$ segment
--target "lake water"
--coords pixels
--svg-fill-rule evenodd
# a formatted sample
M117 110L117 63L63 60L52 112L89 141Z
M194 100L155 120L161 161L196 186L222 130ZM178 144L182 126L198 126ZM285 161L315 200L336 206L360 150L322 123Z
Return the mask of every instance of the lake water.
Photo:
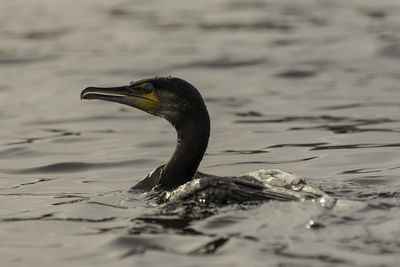
M214 266L397 266L400 259L400 2L385 0L265 1L213 0L203 1L163 0L71 1L28 0L0 1L0 225L0 266ZM328 209L310 202L269 202L258 205L235 205L214 209L213 215L196 218L184 217L180 211L169 212L137 195L127 192L130 187L168 159L174 149L176 138L174 131L167 122L129 107L100 101L79 101L81 89L88 86L116 86L156 75L172 75L185 79L197 87L206 101L212 121L212 133L207 153L200 167L200 171L220 175L237 175L262 168L279 169L303 176L339 200L335 207Z

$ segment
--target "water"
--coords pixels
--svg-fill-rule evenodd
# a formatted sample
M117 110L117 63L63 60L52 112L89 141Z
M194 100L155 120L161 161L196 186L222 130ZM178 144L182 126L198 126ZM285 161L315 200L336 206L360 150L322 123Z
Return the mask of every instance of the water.
M0 118L1 122L0 143L0 266L157 266L318 266L397 266L400 256L400 134L400 34L400 3L396 1L230 1L226 0L189 2L185 1L72 1L0 1ZM235 175L264 168L282 169L305 177L339 200L332 210L310 202L296 203L271 202L260 205L237 205L213 209L201 217L191 218L183 207L170 211L146 201L143 196L128 193L127 189L153 169L166 161L174 149L175 133L166 121L120 105L97 101L79 101L80 90L87 86L115 86L155 75L172 75L186 79L195 85L205 98L212 120L211 141L199 170L219 175Z

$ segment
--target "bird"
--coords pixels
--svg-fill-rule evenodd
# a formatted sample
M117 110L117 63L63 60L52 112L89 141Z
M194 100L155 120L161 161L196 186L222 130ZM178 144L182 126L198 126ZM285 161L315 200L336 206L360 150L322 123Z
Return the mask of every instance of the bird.
M146 191L161 192L159 195L163 202L169 202L189 200L193 200L201 204L226 204L252 202L260 202L272 200L285 201L302 201L310 199L315 200L322 204L333 203L332 198L316 186L308 182L302 177L279 170L269 170L263 169L236 176L219 176L207 174L197 170L207 148L210 135L210 119L205 102L197 89L187 81L176 77L155 77L134 81L126 85L115 87L87 87L80 94L81 99L90 100L94 99L124 104L165 119L174 127L177 133L177 144L174 152L168 161L154 170L130 189L130 192Z

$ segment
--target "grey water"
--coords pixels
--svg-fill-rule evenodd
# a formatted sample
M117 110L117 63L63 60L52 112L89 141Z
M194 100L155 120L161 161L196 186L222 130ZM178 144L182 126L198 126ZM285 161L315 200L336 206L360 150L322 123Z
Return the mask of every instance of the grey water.
M400 1L391 0L326 0L322 1L236 0L183 1L95 0L80 1L18 0L0 2L0 266L192 266L397 266L400 259ZM128 189L152 170L165 162L173 151L176 140L175 132L167 122L139 111L113 103L79 100L80 91L86 86L116 86L156 75L181 77L196 86L206 101L212 122L211 140L199 171L220 175L236 175L260 169L281 169L304 177L338 200L331 209L310 202L268 202L257 205L234 205L194 211L184 207L168 209L146 200L143 195L129 193Z

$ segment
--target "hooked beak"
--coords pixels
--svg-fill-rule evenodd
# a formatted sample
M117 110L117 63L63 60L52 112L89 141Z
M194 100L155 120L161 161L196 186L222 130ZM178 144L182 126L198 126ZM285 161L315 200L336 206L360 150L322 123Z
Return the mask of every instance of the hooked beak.
M83 99L97 99L114 102L118 102L121 103L123 99L130 95L130 93L127 86L122 86L118 87L101 88L97 87L88 87L84 89L81 93L80 98Z
M158 101L157 97L153 94L145 95L141 95L130 90L128 86L122 86L118 87L111 87L107 88L91 87L86 88L81 92L80 99L96 99L124 104L134 107L153 114L158 106Z

